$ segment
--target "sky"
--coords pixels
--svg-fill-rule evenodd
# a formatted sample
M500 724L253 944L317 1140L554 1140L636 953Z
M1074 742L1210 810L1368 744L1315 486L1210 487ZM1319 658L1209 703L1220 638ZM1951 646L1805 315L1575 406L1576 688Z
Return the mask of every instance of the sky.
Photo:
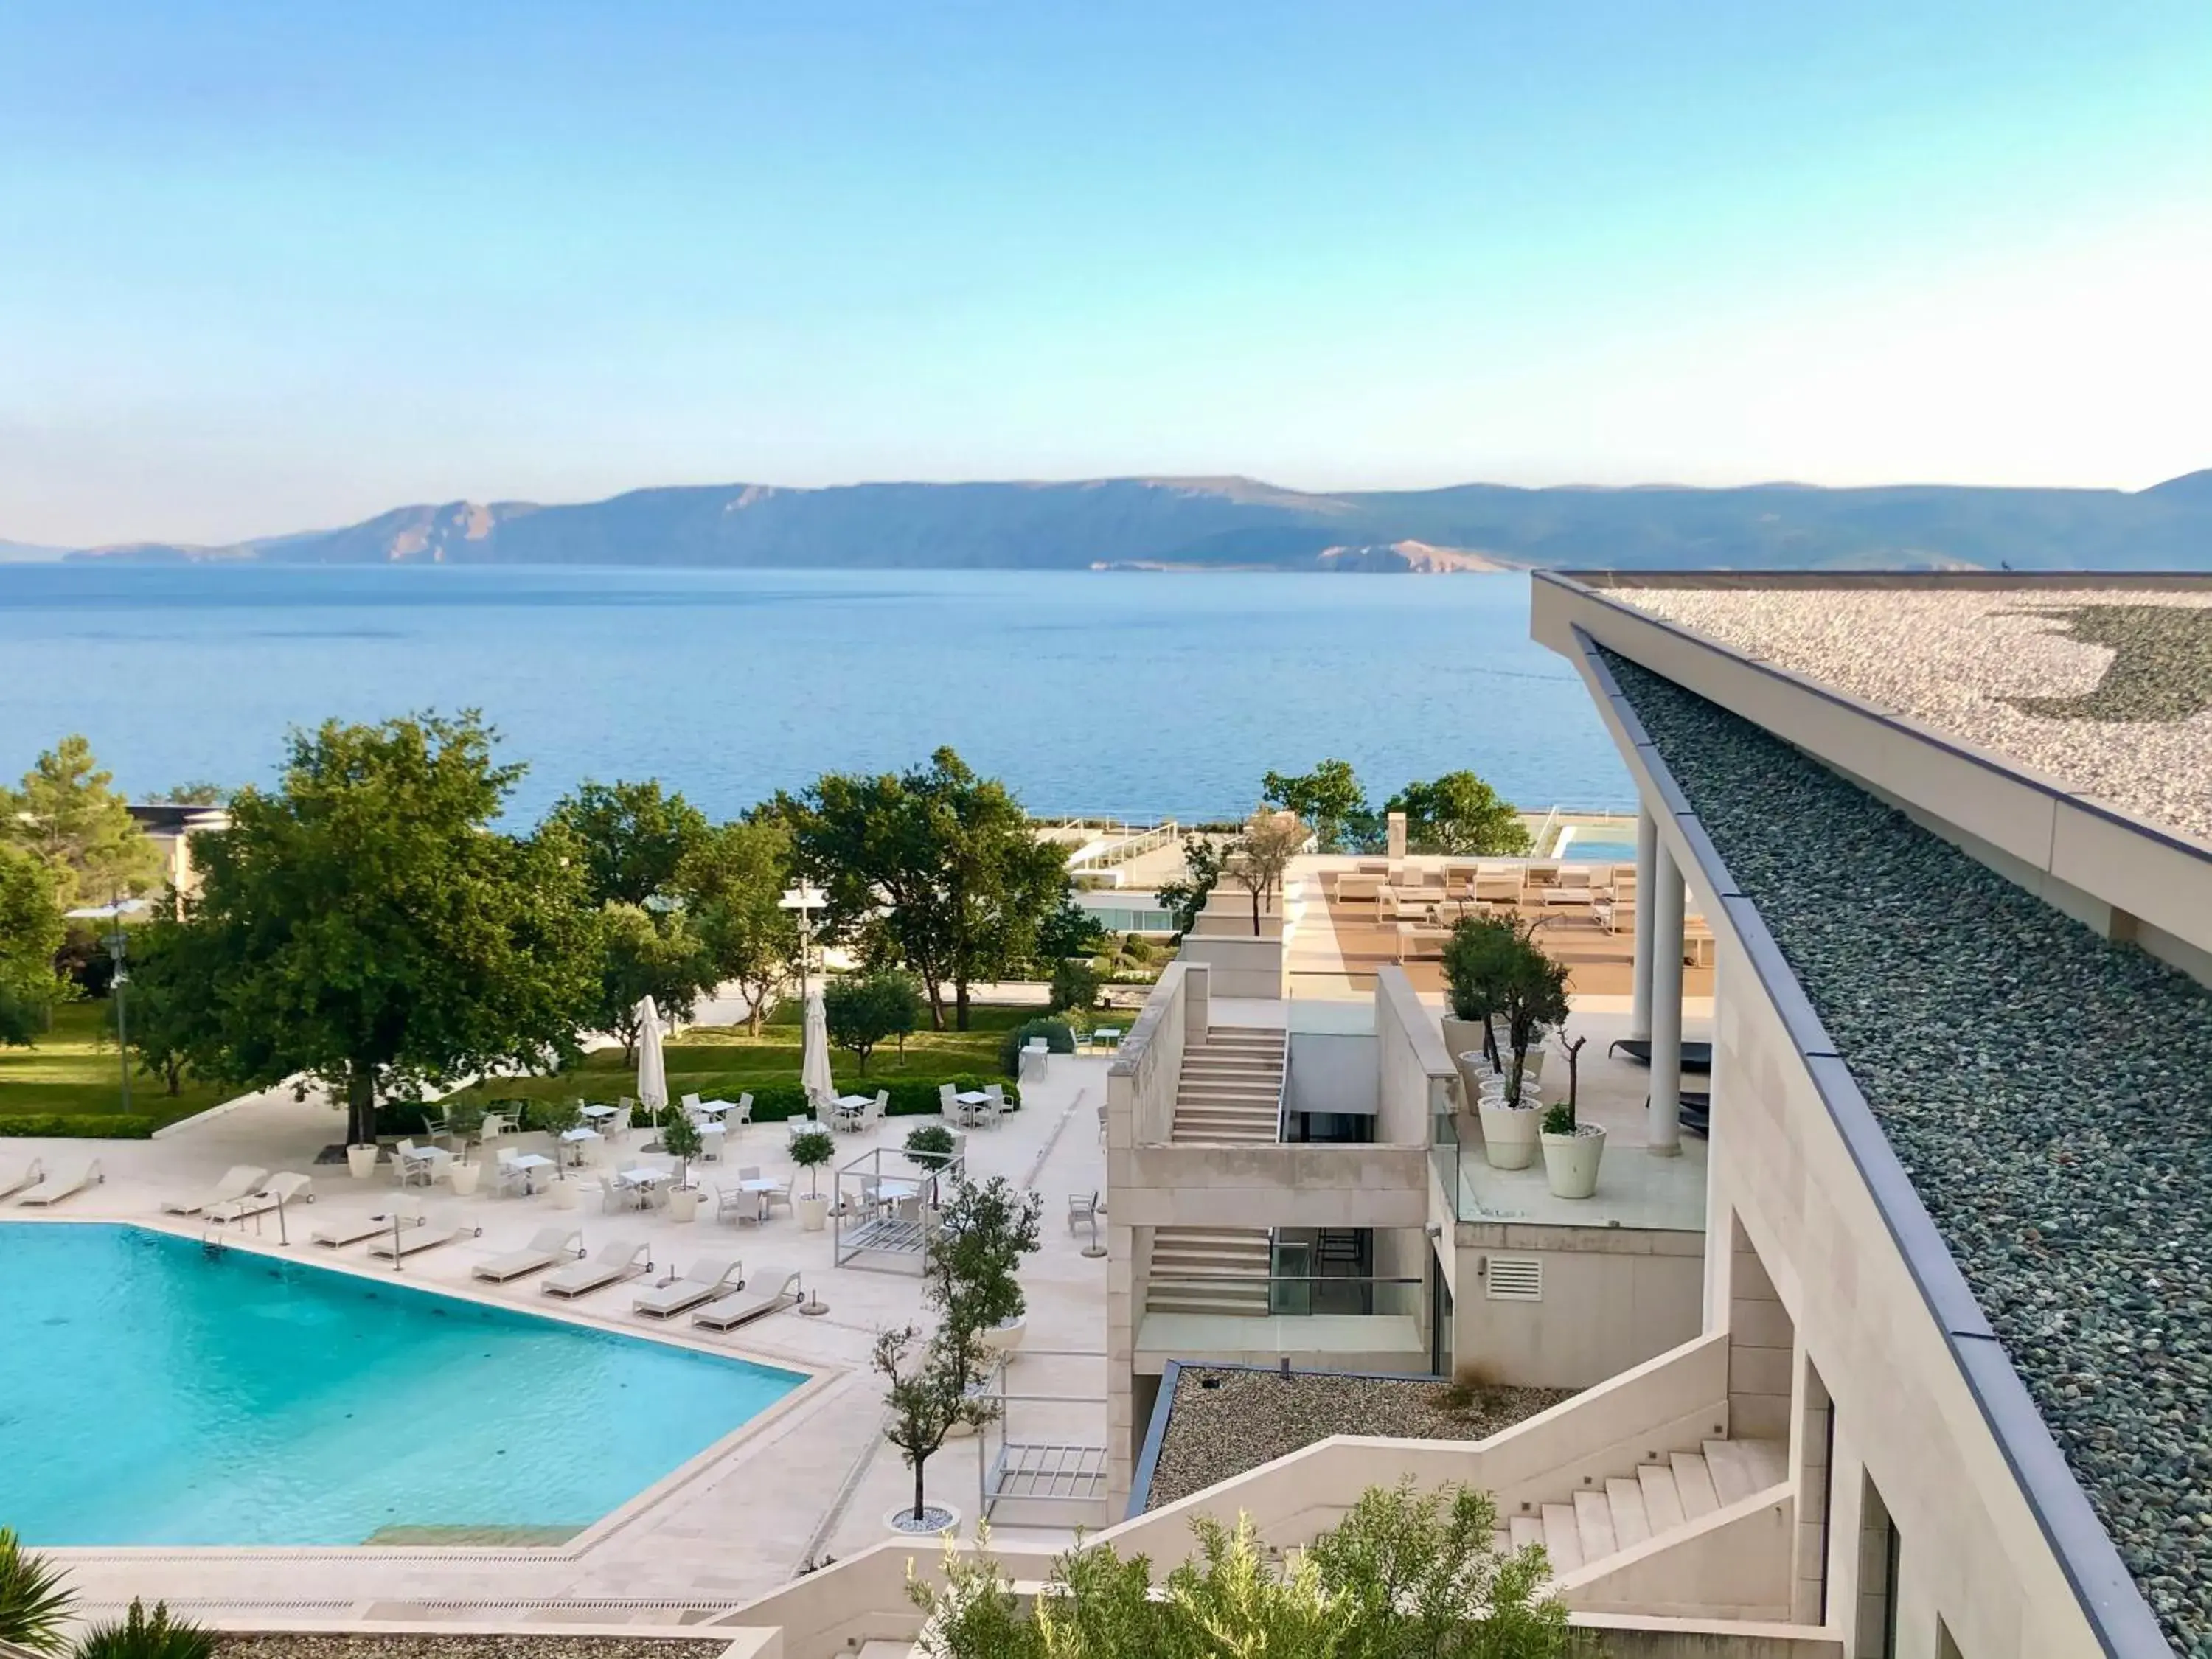
M1946 482L2138 488L2212 461L2212 8L2203 2L1574 4L842 3L229 0L14 0L0 11L0 538L66 546L143 538L212 541L349 522L408 501L591 498L656 483L1241 473L1314 489L1510 483Z

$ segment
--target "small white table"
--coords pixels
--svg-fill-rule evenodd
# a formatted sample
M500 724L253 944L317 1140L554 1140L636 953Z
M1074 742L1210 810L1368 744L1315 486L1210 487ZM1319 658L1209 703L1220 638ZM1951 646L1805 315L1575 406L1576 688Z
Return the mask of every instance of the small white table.
M996 1115L989 1095L984 1091L969 1091L957 1093L952 1098L960 1109L959 1118L963 1125L972 1127L983 1123L995 1123Z
M581 1115L595 1124L602 1123L620 1115L621 1108L602 1104L588 1104L581 1108Z
M648 1201L652 1194L663 1184L673 1181L673 1172L647 1167L641 1167L617 1172L615 1177L617 1185L638 1194L641 1208Z
M588 1146L604 1138L593 1128L580 1127L562 1133L559 1139L570 1154L569 1161L572 1167L582 1167Z
M873 1096L854 1094L834 1097L832 1103L840 1120L849 1122L858 1119L872 1103Z
M1095 1029L1091 1035L1092 1045L1095 1048L1102 1045L1109 1048L1117 1048L1123 1033L1121 1028L1102 1027Z
M542 1154L533 1152L520 1155L507 1161L507 1168L520 1170L524 1173L526 1195L535 1195L535 1172L540 1169L554 1167L554 1160Z
M699 1102L694 1109L702 1115L719 1118L734 1108L734 1103L718 1099Z
M738 1189L757 1196L759 1218L763 1221L769 1218L769 1194L782 1190L784 1184L781 1180L766 1177L758 1177L741 1181L736 1184Z

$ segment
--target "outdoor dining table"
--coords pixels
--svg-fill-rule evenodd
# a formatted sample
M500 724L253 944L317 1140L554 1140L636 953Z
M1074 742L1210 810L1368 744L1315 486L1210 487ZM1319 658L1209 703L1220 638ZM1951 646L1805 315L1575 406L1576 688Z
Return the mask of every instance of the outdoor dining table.
M698 1102L694 1109L702 1115L719 1118L734 1108L734 1103L725 1100L716 1099Z
M672 1171L647 1167L640 1167L617 1172L615 1178L617 1185L638 1193L641 1207L649 1200L651 1194L663 1183L673 1181Z
M532 1152L517 1156L509 1161L508 1167L522 1170L524 1175L526 1195L534 1195L537 1190L534 1184L536 1170L554 1166L554 1160L542 1154Z
M596 1129L580 1127L563 1132L559 1139L570 1154L569 1161L572 1167L582 1167L588 1146L604 1139Z
M618 1107L602 1104L588 1104L582 1107L581 1115L596 1124L613 1118L618 1115L621 1110Z
M992 1115L990 1097L987 1092L981 1091L967 1091L956 1093L953 1097L955 1103L961 1108L960 1117L963 1124L972 1125Z
M781 1189L783 1182L774 1178L758 1177L744 1179L736 1183L738 1189L757 1196L760 1218L764 1221L769 1218L769 1194Z
M832 1103L839 1117L849 1120L860 1116L872 1103L872 1097L860 1094L835 1096Z
M1103 1046L1111 1048L1117 1048L1123 1033L1121 1028L1106 1027L1098 1027L1091 1034L1093 1047Z

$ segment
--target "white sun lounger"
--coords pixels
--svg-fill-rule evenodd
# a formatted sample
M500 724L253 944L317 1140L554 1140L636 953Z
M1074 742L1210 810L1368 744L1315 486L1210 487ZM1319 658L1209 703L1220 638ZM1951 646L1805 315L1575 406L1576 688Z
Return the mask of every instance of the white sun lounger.
M258 1190L224 1203L210 1205L202 1212L204 1220L228 1224L271 1212L283 1203L313 1200L311 1177L304 1174L287 1172L270 1176Z
M40 1159L34 1158L24 1164L0 1170L0 1198L7 1197L26 1188L37 1184L43 1178L43 1164Z
M104 1179L97 1159L79 1165L65 1166L22 1193L16 1200L19 1205L29 1206L46 1206L72 1195Z
M649 1257L640 1266L640 1258L646 1256L647 1245L623 1239L604 1244L591 1257L555 1270L538 1284L542 1292L573 1299L650 1269Z
M581 1255L581 1232L576 1230L555 1226L538 1229L527 1247L478 1264L472 1269L472 1278L501 1285Z
M632 1311L649 1318L667 1319L689 1310L729 1291L743 1288L742 1262L737 1258L707 1257L696 1259L684 1275L669 1284L644 1291L635 1299Z
M798 1305L804 1293L799 1290L800 1274L795 1271L785 1274L779 1287L771 1291L764 1289L741 1290L713 1301L692 1314L692 1324L704 1328L724 1332L783 1307ZM763 1275L758 1284L764 1285L769 1276Z
M334 1249L346 1247L381 1235L390 1236L393 1226L388 1212L385 1218L357 1217L334 1222L311 1233L312 1243ZM403 1226L420 1226L426 1219L419 1203L402 1200L398 1210Z
M397 1241L388 1236L371 1244L368 1255L386 1260L404 1259L465 1237L478 1237L480 1230L465 1226L437 1231L417 1230L401 1233Z
M198 1197L165 1199L159 1206L162 1213L187 1215L237 1201L259 1190L269 1179L270 1171L257 1166L240 1165L231 1167L211 1190Z

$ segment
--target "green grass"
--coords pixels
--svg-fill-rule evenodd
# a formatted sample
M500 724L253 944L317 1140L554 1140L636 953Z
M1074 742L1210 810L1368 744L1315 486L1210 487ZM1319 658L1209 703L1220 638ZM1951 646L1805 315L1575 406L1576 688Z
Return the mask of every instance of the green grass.
M667 1042L663 1052L671 1099L692 1091L708 1097L729 1097L757 1083L796 1083L799 1077L801 1036L796 1012L787 1019L772 1016L757 1038L740 1027L697 1027ZM894 1043L873 1052L864 1079L856 1057L843 1049L831 1049L833 1079L841 1091L903 1078L933 1080L961 1073L996 1075L1000 1040L1004 1031L1039 1011L994 1006L972 1009L974 1029L967 1032L921 1030L907 1037L903 1059ZM552 1077L490 1079L463 1092L463 1097L611 1100L635 1091L635 1067L617 1047L588 1054L578 1067Z
M0 1048L0 1115L52 1114L117 1115L121 1114L119 1063L104 1001L64 1004L54 1010L52 1029L29 1048ZM135 1068L131 1083L132 1113L153 1117L158 1124L176 1121L221 1103L236 1092L229 1088L185 1079L179 1096L167 1096L162 1079Z

